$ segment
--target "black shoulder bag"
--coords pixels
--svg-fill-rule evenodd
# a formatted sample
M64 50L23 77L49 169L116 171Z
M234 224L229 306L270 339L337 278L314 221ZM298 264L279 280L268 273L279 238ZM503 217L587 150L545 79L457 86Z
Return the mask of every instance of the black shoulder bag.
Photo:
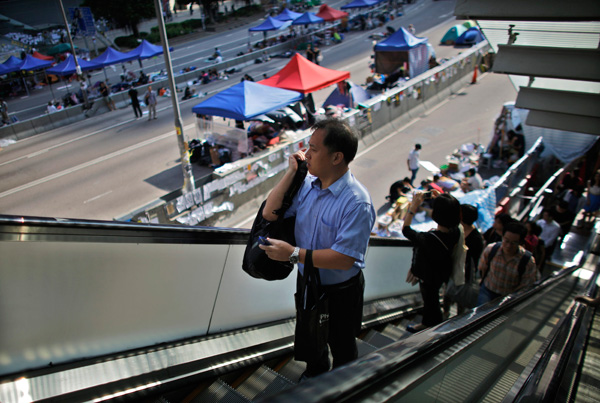
M279 217L274 221L266 221L263 216L263 211L266 201L263 202L254 221L246 247L243 259L242 266L243 270L251 276L257 278L271 281L285 279L293 269L293 263L272 260L266 255L265 251L259 248L259 239L269 237L285 241L295 246L294 227L295 229L295 217L284 218L284 215L291 205L294 197L300 189L308 171L306 161L298 161L298 168L292 183L285 194L281 208L274 212Z
M294 295L297 314L297 319L295 332L294 353L295 359L299 361L309 361L322 356L327 349L327 343L329 332L329 309L328 300L322 289L319 272L319 270L313 266L312 257L312 250L307 250L306 253L304 267L304 275L299 277L298 292Z

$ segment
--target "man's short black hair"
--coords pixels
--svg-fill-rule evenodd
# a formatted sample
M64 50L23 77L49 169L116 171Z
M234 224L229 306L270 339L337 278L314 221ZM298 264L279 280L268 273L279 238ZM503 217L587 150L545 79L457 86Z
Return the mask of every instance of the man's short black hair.
M416 144L415 145L415 149L419 150L423 147L420 146L422 145L418 143Z
M336 152L340 152L344 155L344 159L347 165L355 158L358 147L358 138L349 126L344 121L334 118L329 118L318 121L311 129L315 130L321 129L325 131L324 144L331 153Z
M478 211L476 207L468 204L462 204L461 207L462 221L464 224L471 225L478 219Z
M517 221L513 221L505 225L503 229L503 235L507 233L508 232L514 233L519 235L520 239L520 243L523 243L527 234L527 230L526 226L522 223Z
M555 211L552 209L548 208L544 208L544 211L543 209L542 214L544 213L548 213L548 215L552 218L556 217L555 216Z

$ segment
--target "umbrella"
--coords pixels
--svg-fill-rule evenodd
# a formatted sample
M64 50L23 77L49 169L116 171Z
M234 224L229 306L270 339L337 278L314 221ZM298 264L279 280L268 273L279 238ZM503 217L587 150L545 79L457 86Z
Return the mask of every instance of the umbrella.
M219 116L239 120L250 120L258 116L298 101L304 98L302 94L297 92L283 89L270 87L254 82L246 80L220 92L192 108L193 113L214 116Z
M47 54L52 56L57 54L71 51L71 47L70 44L66 43L61 43L51 48L47 51ZM79 47L75 46L75 50Z
M323 23L324 19L315 15L315 14L310 12L306 12L292 22L292 25L303 25L319 23Z
M280 14L272 18L282 21L292 21L302 15L302 13L298 13L285 8Z
M54 61L54 57L50 56L47 56L40 53L36 51L34 51L31 55L39 59L44 60L50 60Z

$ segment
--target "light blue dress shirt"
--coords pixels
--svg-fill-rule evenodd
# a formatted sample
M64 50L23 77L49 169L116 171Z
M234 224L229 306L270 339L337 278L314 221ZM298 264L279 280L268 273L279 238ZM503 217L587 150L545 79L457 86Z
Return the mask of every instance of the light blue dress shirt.
M365 265L364 261L371 230L376 219L376 215L370 195L364 186L356 180L349 170L345 174L327 189L321 189L321 183L318 178L309 174L306 178L302 187L294 199L292 206L286 211L286 216L296 216L295 236L297 246L310 250L330 249L356 259L353 267L348 270L320 269L321 282L325 285L337 284L348 280L356 275ZM299 271L303 274L304 264L298 264Z

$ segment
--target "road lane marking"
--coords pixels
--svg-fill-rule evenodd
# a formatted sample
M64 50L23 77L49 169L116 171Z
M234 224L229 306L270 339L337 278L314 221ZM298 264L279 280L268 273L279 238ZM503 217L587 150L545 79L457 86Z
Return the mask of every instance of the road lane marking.
M94 201L101 198L102 197L111 193L112 193L112 190L109 191L104 193L89 199L83 202L85 204L89 203L90 202Z

